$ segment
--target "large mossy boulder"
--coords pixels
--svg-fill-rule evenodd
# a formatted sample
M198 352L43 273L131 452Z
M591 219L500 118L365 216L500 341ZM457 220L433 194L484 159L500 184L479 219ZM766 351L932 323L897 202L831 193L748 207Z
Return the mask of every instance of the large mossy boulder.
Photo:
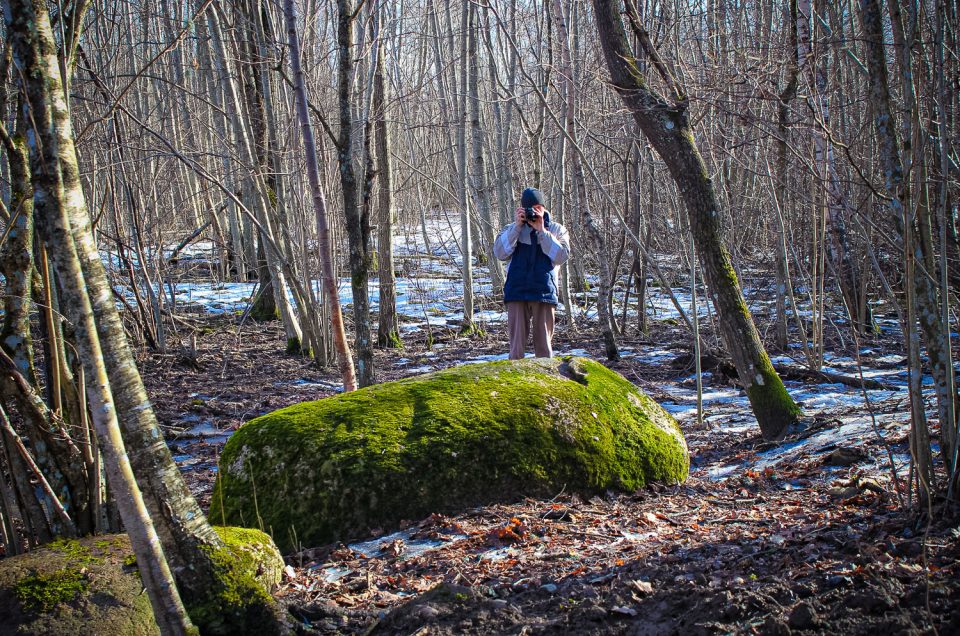
M430 514L456 512L472 506L530 496L552 496L564 489L589 494L611 489L633 491L652 481L676 483L686 479L689 461L685 440L674 418L626 379L596 362L581 358L507 361L467 365L288 407L255 419L241 427L224 445L210 515L215 522L263 528L283 550L357 538L376 528L387 529Z
M0 634L13 634L53 636L76 636L82 634L95 634L99 636L159 635L148 596L144 591L128 535L103 535L74 540L59 540L25 554L0 560ZM245 528L218 528L218 532L225 542L226 550L246 574L257 579L268 590L279 584L284 564L282 558L270 538L262 532Z

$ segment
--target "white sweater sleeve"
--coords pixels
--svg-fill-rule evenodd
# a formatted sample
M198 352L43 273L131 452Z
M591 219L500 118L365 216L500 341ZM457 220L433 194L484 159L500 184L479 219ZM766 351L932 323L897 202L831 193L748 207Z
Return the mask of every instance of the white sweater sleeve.
M569 235L565 227L559 224L551 224L551 229L543 231L540 235L540 245L542 250L551 260L555 268L568 260L570 254Z
M521 228L515 223L505 227L500 233L495 240L494 247L494 254L497 259L504 261L509 260L516 249L516 245L520 235Z

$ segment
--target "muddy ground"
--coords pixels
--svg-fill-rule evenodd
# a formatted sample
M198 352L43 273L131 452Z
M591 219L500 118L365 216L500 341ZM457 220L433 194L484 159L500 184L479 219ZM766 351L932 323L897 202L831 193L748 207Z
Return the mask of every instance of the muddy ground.
M873 434L807 451L802 443L868 413L863 405L814 410L786 441L800 450L761 470L753 460L770 450L755 426L730 430L717 422L750 420L742 406L716 405L703 425L690 416L680 418L692 455L691 477L684 485L605 495L585 501L561 492L549 500L526 500L477 508L456 516L409 520L401 534L382 535L377 529L363 545L308 546L287 558L288 570L278 594L302 634L464 634L935 633L960 634L960 565L958 508L938 502L907 502L891 476L888 458L905 454L908 407L901 392L870 404L874 414L884 419L884 444ZM147 355L141 360L143 374L170 444L194 493L207 509L219 450L231 430L256 416L292 403L329 396L338 380L334 369L317 369L309 360L283 354L284 336L279 326L225 318L203 318L195 358L174 346L168 355ZM433 333L443 347L430 354L420 333L405 339L403 350L376 353L380 380L393 379L507 349L494 327L489 335L465 339L446 329ZM609 364L661 402L672 398L667 389L689 383L690 369L638 356ZM650 336L625 336L620 343L639 351L651 346L686 355L686 336L672 324L654 323ZM602 339L586 326L575 335L560 325L556 344L557 351L580 349L602 360ZM870 348L864 364L899 352L897 338L881 338L860 344ZM731 379L714 371L705 388L731 389ZM847 352L840 340L830 344L837 354Z

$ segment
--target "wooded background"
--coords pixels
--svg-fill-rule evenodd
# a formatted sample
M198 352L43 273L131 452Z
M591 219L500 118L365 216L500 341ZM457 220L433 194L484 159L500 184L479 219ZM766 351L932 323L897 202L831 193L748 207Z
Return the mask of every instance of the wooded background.
M313 356L321 367L338 362L347 389L377 381L372 348L401 346L393 283L402 270L393 257L390 237L400 228L415 228L429 251L428 218L450 217L461 257L465 332L475 329L474 308L498 302L504 268L492 256L493 238L512 217L523 187L540 187L553 217L571 229L574 250L561 282L566 324L603 339L606 357L616 359L621 334L647 329L644 295L651 283L664 290L688 284L696 254L710 301L703 318L720 322L709 341L690 340L731 356L766 436L778 438L797 414L787 395L758 396L777 379L764 350L798 348L810 370L820 368L830 332L854 349L878 335L875 311L898 317L911 375L916 492L956 491L957 412L951 336L960 271L957 216L960 85L957 2L940 0L647 1L430 0L306 2L82 0L51 4L7 1L0 79L3 313L1 394L20 432L5 424L6 513L34 520L5 525L7 551L59 534L110 527L87 410L76 322L63 320L67 286L59 248L43 230L35 241L32 225L43 204L41 194L68 196L39 183L45 169L37 102L55 94L32 93L24 56L31 32L17 20L28 11L47 12L68 119L76 151L76 177L97 252L108 265L109 288L96 302L120 305L125 333L136 346L164 353L194 328L173 295L180 253L192 241L209 240L212 258L196 278L258 282L250 317L283 320L289 352ZM920 369L933 374L939 439L938 474L920 389ZM754 323L741 295L741 284L776 301L773 312ZM354 296L344 325L334 289L347 276ZM30 510L31 480L43 473L49 483L43 506ZM492 284L493 295L476 295L473 269L482 265ZM87 490L83 505L56 506L58 496ZM31 440L23 457L13 450L21 433ZM596 306L599 325L586 322L583 307ZM677 305L692 333L697 315ZM43 433L63 425L63 437Z

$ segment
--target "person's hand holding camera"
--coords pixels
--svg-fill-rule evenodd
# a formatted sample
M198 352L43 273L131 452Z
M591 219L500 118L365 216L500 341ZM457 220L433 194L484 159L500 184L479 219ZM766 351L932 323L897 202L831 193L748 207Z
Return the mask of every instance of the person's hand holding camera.
M515 211L515 220L517 228L521 228L526 222L526 218L525 209L522 207L518 207Z
M519 227L525 223L531 226L532 229L539 232L544 230L544 220L543 215L544 209L542 205L537 205L530 208L525 208L521 207L516 209L516 222Z

